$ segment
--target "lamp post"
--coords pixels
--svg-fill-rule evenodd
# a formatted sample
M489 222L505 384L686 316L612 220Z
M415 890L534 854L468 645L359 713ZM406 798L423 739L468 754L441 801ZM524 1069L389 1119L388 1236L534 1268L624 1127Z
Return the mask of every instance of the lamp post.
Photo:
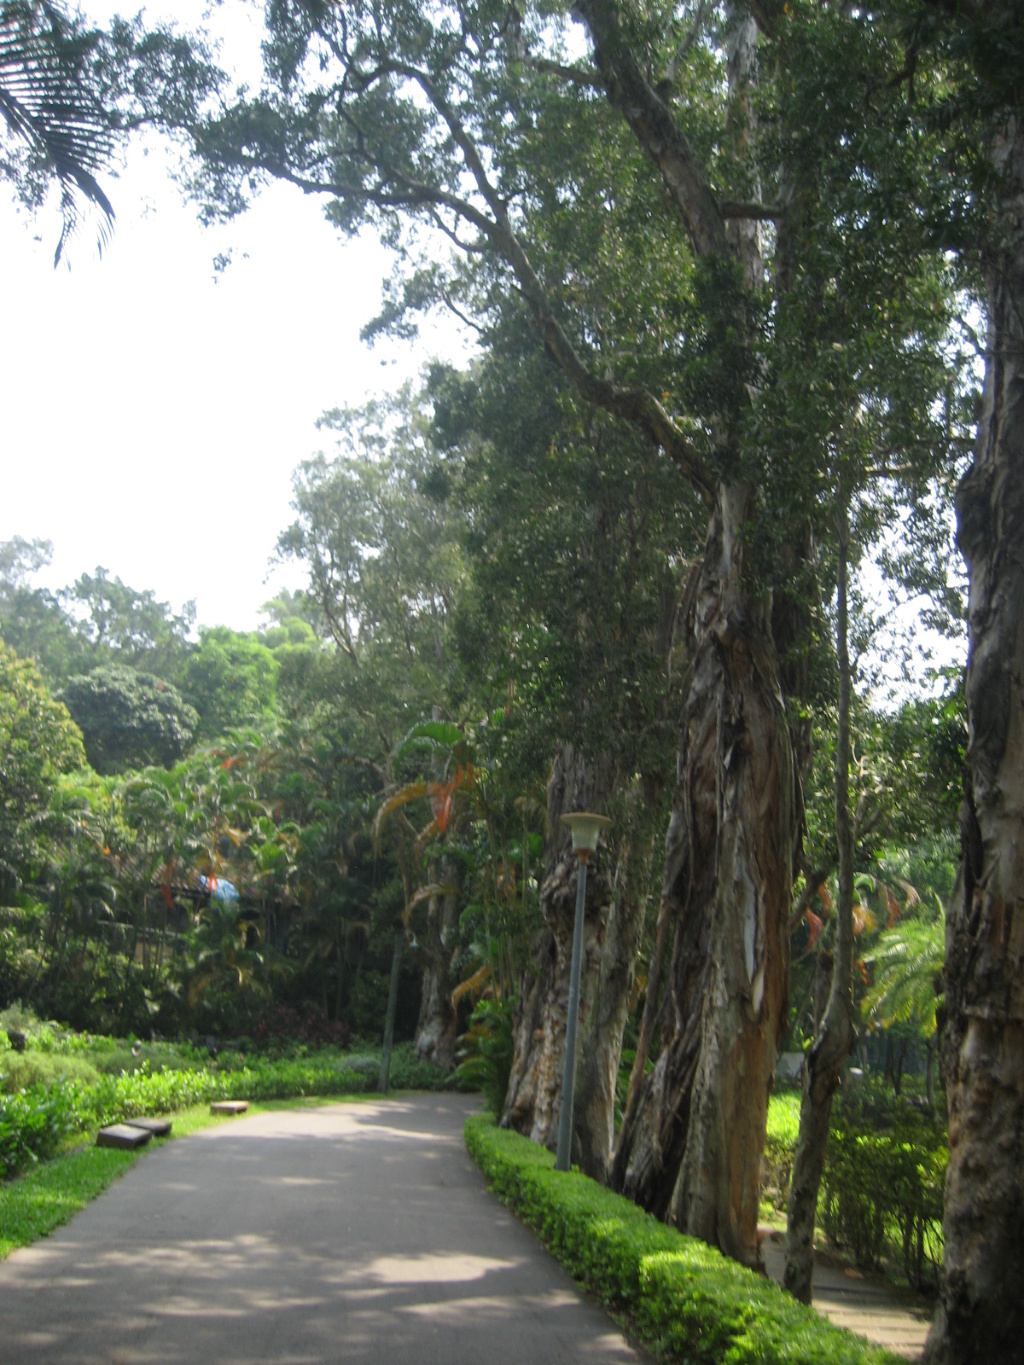
M576 1049L587 869L589 858L596 850L600 833L612 823L607 817L585 812L563 815L562 821L570 827L574 852L578 860L578 878L565 1047L561 1105L555 1170L568 1172L570 1165L574 1094L576 1071Z

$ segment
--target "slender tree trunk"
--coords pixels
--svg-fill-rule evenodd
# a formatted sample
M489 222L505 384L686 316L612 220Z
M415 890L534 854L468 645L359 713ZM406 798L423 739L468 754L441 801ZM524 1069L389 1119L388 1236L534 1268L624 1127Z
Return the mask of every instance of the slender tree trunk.
M754 490L732 471L740 467L737 439L744 416L740 406L722 412L716 433L720 468L728 473L715 492L700 581L691 618L693 673L681 723L678 779L663 890L674 924L672 959L662 1016L662 1053L626 1118L613 1169L613 1184L654 1212L747 1264L758 1264L756 1225L769 1090L773 1081L777 1041L787 1013L788 915L799 824L794 759L770 625L771 604L752 586L744 541L754 512ZM588 25L612 103L621 110L679 208L696 256L738 265L753 300L765 287L759 225L750 221L724 221L692 148L634 58L611 0L581 0L578 9ZM727 39L729 134L734 153L748 163L756 194L755 139L756 28L747 10L730 3ZM735 321L740 333L749 325L741 309Z
M451 953L449 938L457 921L459 899L456 892L432 897L429 903L425 939L427 961L423 971L420 1014L417 1024L415 1045L418 1056L449 1070L454 1067L457 1035L457 1012L452 1003L453 982L450 971ZM439 875L446 883L454 881L457 871L452 859L445 858Z
M937 1042L935 1038L929 1038L927 1045L926 1074L926 1098L929 1109L934 1111L936 1098L935 1091L935 1076L937 1049Z
M966 685L970 737L962 819L962 873L946 916L945 1025L942 1053L948 1100L950 1157L945 1200L945 1257L939 1307L925 1354L931 1365L1009 1365L1020 1360L1024 1337L1024 681L1024 138L1024 118L1010 119L993 158L1003 184L992 221L996 248L987 261L988 327L984 392L975 459L957 495L959 540L969 573L969 649Z
M390 1069L394 1030L397 1008L404 934L400 928L396 933L391 972L379 1077L379 1090L383 1095L388 1093L390 1078Z
M337 927L335 946L337 965L334 1018L335 1022L339 1022L341 1018L342 1005L345 971L347 963L347 920L340 920Z
M545 923L534 945L533 970L521 979L514 1020L514 1057L501 1123L553 1148L556 1142L560 1103L575 903L577 864L568 832L561 824L562 813L603 807L607 782L600 768L566 746L555 757L547 789L549 840L545 855L546 872L540 889L540 907ZM590 1014L595 1004L612 899L608 876L603 870L607 855L599 851L589 868L581 984L579 1035L587 1039ZM614 1090L612 1086L612 1108L606 1114L579 1093L574 1111L577 1138L583 1125L595 1124L602 1135L614 1118ZM588 1131L581 1145L588 1152L594 1147ZM575 1141L573 1160L580 1160ZM598 1151L604 1138L596 1137Z
M752 599L744 587L744 529L751 511L749 489L723 486L711 524L691 624L694 671L683 713L677 784L662 895L674 922L672 961L662 1016L663 1051L626 1117L613 1169L613 1185L650 1210L747 1264L758 1264L756 1226L768 1100L788 997L788 923L794 858L799 836L793 756L768 622L768 604Z
M812 1292L813 1240L818 1197L828 1139L833 1098L840 1083L842 1067L855 1042L852 969L853 956L854 838L849 796L851 681L848 632L848 555L849 517L845 503L840 510L838 530L838 611L837 646L839 673L839 695L835 785L835 813L838 855L837 925L830 993L821 1026L805 1061L799 1132L794 1158L789 1199L784 1285L800 1301L810 1304Z

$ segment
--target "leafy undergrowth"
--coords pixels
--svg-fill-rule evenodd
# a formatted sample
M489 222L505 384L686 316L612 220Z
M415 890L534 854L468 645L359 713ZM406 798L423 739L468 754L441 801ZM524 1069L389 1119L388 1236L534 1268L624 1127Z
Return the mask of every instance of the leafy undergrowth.
M666 1227L627 1200L579 1174L555 1173L552 1153L517 1134L497 1129L491 1119L476 1115L467 1121L465 1132L468 1149L499 1197L531 1226L571 1274L611 1308L625 1315L639 1340L663 1359L697 1365L896 1365L900 1358L833 1326L771 1284L705 1245Z

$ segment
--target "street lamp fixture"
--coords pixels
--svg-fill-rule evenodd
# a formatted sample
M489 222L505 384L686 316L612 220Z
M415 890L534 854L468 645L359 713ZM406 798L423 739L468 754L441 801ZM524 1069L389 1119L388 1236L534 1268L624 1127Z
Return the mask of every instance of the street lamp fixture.
M555 1170L568 1172L570 1165L574 1096L577 1056L577 1034L587 868L590 857L596 851L600 834L612 824L608 817L587 812L578 812L562 816L562 822L570 827L573 847L578 860L578 875L566 1034L561 1105Z
M573 849L581 863L586 864L591 854L596 851L600 833L611 825L611 821L608 817L586 812L580 812L563 815L562 822L569 826L572 836Z

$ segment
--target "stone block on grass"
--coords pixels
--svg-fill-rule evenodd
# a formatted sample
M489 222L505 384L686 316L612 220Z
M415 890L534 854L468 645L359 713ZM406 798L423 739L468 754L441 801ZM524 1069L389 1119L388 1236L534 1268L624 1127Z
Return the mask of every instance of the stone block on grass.
M170 1134L172 1127L172 1120L167 1118L139 1117L127 1120L129 1126L147 1130L153 1137L163 1137Z
M143 1146L151 1140L152 1134L149 1130L126 1124L113 1124L100 1129L97 1135L96 1145L102 1147L109 1147L124 1150L131 1150Z
M238 1115L243 1113L249 1108L249 1102L245 1100L225 1100L211 1103L210 1108L211 1114L230 1115Z

